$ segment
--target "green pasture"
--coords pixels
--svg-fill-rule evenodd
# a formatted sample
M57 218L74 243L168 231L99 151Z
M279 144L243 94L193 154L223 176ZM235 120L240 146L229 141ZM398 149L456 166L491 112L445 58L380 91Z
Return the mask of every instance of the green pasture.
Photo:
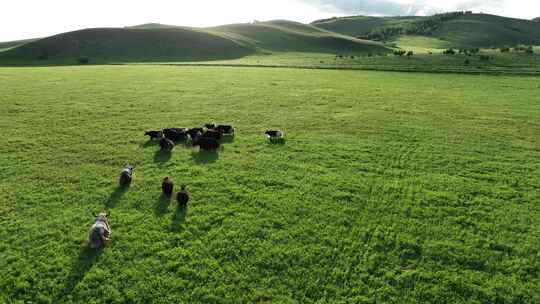
M382 72L273 68L164 66L137 66L0 68L0 168L0 303L15 303L540 303L540 83L537 77ZM171 127L194 127L211 122L235 124L238 135L216 154L205 154L180 143L170 155L158 153L158 147L143 136L144 130ZM111 211L112 240L103 251L92 251L86 247L87 233L94 220L92 212ZM191 200L186 209L160 197L160 182L166 176L190 186ZM118 175L126 161L136 167L133 184L127 192L117 188ZM270 144L262 133L268 128L285 130L285 144Z

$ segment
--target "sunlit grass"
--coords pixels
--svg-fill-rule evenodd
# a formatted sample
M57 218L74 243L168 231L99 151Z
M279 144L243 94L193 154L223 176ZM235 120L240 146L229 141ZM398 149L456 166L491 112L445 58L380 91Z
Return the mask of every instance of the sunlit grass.
M236 303L241 302L326 303L538 303L540 279L540 187L540 87L537 77L511 77L292 69L142 66L96 66L82 67L0 69L0 126L4 132L0 144L0 270L0 302L75 303ZM178 145L170 156L164 156L143 135L143 130L167 127L191 127L214 121L235 124L238 137L212 157L185 146ZM103 252L88 251L84 244L93 219L92 212L111 210L112 240ZM177 185L189 184L192 199L186 210L160 198L160 184L163 176L171 176ZM136 167L132 187L125 193L116 187L118 175L126 161ZM263 133L269 127L286 131L286 144L270 145Z

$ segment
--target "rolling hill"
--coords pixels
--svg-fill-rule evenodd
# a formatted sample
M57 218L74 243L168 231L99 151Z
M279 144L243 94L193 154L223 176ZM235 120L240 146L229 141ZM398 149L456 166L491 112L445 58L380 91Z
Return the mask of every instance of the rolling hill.
M203 60L230 58L237 58L250 54L254 50L229 39L200 30L183 28L132 29L128 28L102 28L100 29L89 29L66 33L28 43L0 54L0 61L32 61L38 59L42 61L75 61L82 57L86 57L93 61L108 62L112 61Z
M261 50L279 52L318 52L325 53L348 52L364 52L368 51L381 52L385 52L385 48L380 44L375 42L357 39L352 37L333 33L327 31L316 27L295 22L280 20L275 21L261 22L250 24L236 24L217 27L208 30L223 35L240 43L254 47Z
M379 28L392 26L401 25L417 20L421 19L421 17L383 17L361 16L351 16L347 17L326 19L314 21L311 25L315 26L322 29L355 37L367 35L372 31Z
M540 23L528 20L517 19L485 14L473 14L468 12L461 14L455 14L451 13L426 17L365 17L361 16L337 18L316 21L311 25L328 30L347 35L358 36L368 36L373 39L378 38L382 40L392 41L404 35L420 35L441 40L454 47L484 47L505 46L521 44L536 45L540 44Z
M25 40L21 40L5 42L0 42L0 52L4 50L6 50L23 45L24 44L38 40L40 39L27 39Z
M387 48L376 42L357 39L352 37L334 33L309 25L281 20L251 24L236 24L210 28L193 28L156 24L146 24L123 28L107 28L89 29L66 33L30 42L15 48L0 53L0 62L15 63L40 61L44 63L73 63L82 58L87 58L92 62L177 61L195 61L239 58L258 52L304 52L331 53L388 52Z

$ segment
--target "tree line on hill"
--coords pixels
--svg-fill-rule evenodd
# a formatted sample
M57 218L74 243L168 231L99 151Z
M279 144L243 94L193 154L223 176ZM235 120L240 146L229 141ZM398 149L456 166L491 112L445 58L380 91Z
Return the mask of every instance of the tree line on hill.
M375 29L366 35L357 38L378 41L386 41L398 35L429 35L441 27L444 22L466 15L472 14L472 11L458 11L454 12L451 12L434 15L406 23Z

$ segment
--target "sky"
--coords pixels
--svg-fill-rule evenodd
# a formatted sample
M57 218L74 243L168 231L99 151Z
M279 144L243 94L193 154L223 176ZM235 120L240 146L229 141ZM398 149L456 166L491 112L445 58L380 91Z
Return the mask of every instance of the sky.
M203 27L234 23L243 23L258 20L286 19L307 23L318 19L336 16L357 15L389 16L394 15L423 15L458 10L469 10L526 19L540 17L540 0L225 0L61 0L3 0L0 6L0 41L7 41L48 36L64 32L86 28L99 27L120 27L148 23L161 23L165 24Z

